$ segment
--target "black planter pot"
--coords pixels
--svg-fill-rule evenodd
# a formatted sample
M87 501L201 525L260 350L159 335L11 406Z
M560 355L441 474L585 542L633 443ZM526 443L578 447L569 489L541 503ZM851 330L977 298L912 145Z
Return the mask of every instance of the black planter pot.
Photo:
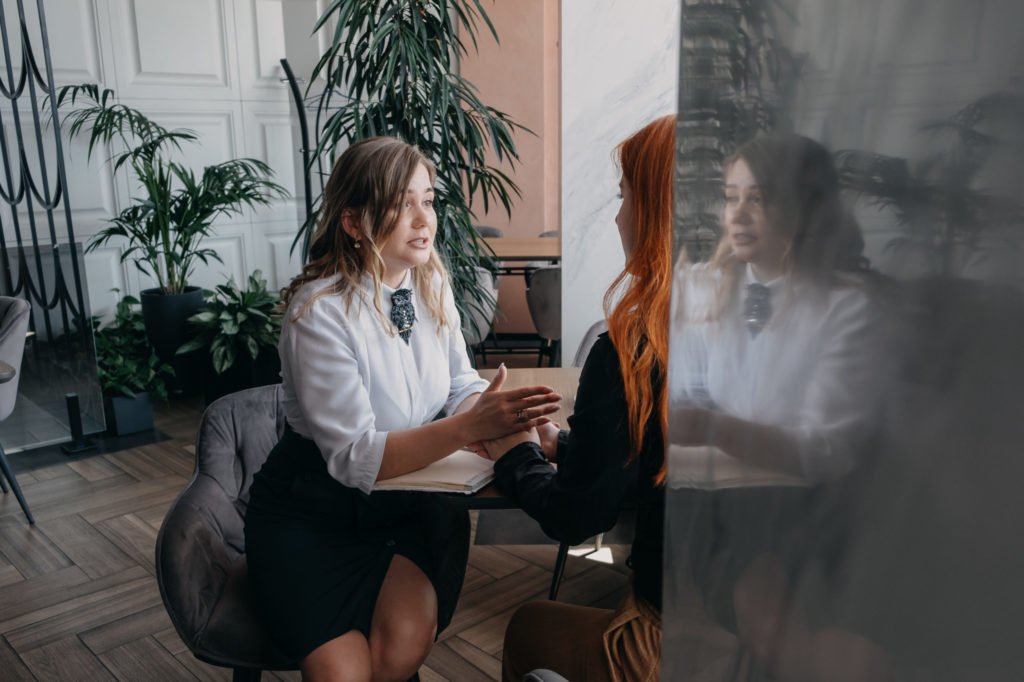
M247 354L238 356L232 366L221 374L217 374L208 362L208 375L203 387L204 398L207 405L222 396L249 388L280 383L280 359L276 349L266 349L261 352L254 361Z
M154 419L152 406L148 392L135 393L134 399L119 395L115 396L104 395L104 407L108 434L118 436L154 429Z
M201 287L188 287L182 294L165 294L158 288L143 290L140 296L142 313L148 339L158 357L175 369L175 377L168 382L173 393L196 394L201 390L204 358L202 353L197 352L176 356L176 350L191 337L187 320L205 305Z
M176 294L165 294L158 288L143 290L140 295L142 314L148 338L158 357L165 362L171 363L179 346L188 339L187 319L203 307L204 301L201 287L187 287L184 293Z

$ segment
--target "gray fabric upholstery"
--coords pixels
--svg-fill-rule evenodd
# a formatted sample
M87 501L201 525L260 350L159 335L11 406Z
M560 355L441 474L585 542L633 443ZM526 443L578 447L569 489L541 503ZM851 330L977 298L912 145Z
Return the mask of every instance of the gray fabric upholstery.
M474 347L481 343L487 336L493 323L497 307L498 290L494 275L488 270L481 267L476 267L477 283L480 288L489 292L492 298L490 302L477 307L476 304L472 304L469 315L462 322L462 329L465 341L468 346Z
M590 326L580 342L576 353L572 363L572 367L582 368L593 346L600 334L605 333L608 329L608 325L606 320L602 319Z
M180 637L199 660L228 667L256 669L296 669L297 663L286 658L273 647L250 602L247 589L243 523L251 480L283 433L285 422L281 402L281 385L272 385L242 391L219 398L206 409L200 424L196 446L196 468L193 478L171 507L160 530L156 547L157 578L163 602Z
M474 228L481 237L486 238L500 238L504 236L504 231L498 227L479 225L475 225Z
M522 682L570 682L566 678L552 671L544 669L538 669L527 673Z
M557 266L541 267L531 273L529 287L526 292L527 302L531 316L540 336L545 339L552 340L559 340L561 336L561 267Z
M26 300L18 298L0 297L0 360L12 367L16 373L13 379L0 385L0 421L6 419L13 410L17 394L20 372L29 320L30 306Z

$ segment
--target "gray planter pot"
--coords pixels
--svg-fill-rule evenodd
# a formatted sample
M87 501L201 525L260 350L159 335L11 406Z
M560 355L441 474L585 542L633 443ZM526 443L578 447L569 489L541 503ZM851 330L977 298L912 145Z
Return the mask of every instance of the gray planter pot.
M136 393L134 399L123 396L104 396L104 404L108 434L119 436L154 429L154 421L152 405L148 392Z

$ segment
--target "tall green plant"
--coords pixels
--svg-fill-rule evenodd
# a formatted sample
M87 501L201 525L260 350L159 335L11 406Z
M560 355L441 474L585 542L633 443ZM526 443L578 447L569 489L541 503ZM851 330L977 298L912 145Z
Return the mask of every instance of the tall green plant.
M465 319L473 308L483 306L491 294L479 287L475 269L489 254L472 226L471 196L479 196L485 211L496 201L510 216L513 199L521 194L516 184L503 170L487 163L486 152L492 150L497 161L519 161L513 131L525 129L506 114L481 102L476 88L458 73L457 59L468 54L467 41L476 48L479 22L483 22L496 41L499 36L479 0L332 0L316 24L314 31L333 29L328 47L315 67L310 88L327 83L317 97L317 158L331 158L347 144L374 135L394 135L421 149L435 163L438 174L436 196L439 224L437 246L451 273L454 295ZM315 216L299 236L308 234Z
M68 101L73 106L81 96L86 105L67 114L64 121L71 137L88 132L88 153L89 159L98 145L105 147L116 141L119 149L110 160L115 174L124 167L130 169L142 192L90 241L88 249L92 250L111 240L124 239L127 245L121 256L121 261L131 260L139 270L156 280L164 294L183 293L198 261L222 260L214 250L202 247L202 240L211 233L213 221L219 217L240 213L243 208L269 204L272 197L286 195L284 188L271 181L272 171L265 163L251 158L236 159L206 167L199 178L185 165L166 158L169 153L181 150L182 142L197 142L195 132L182 129L168 130L153 121L140 111L114 101L114 91L92 84L61 87L58 97L58 107Z

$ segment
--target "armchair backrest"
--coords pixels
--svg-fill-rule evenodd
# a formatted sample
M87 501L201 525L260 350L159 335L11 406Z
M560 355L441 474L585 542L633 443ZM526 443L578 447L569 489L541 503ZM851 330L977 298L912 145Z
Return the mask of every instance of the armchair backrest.
M29 320L30 305L25 299L9 297L0 297L0 360L14 368L16 373L14 379L0 385L0 420L6 419L13 410L17 394L20 372Z

